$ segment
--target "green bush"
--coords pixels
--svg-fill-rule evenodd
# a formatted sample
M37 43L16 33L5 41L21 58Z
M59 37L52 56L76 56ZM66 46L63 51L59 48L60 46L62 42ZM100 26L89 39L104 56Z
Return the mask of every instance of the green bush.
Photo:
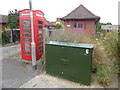
M8 31L2 30L2 45L4 45L10 43L10 32Z
M55 27L59 29L62 28L62 25L58 23L54 26L57 26Z
M18 30L14 30L13 33L13 38L14 42L18 41L19 43L20 39L20 31Z

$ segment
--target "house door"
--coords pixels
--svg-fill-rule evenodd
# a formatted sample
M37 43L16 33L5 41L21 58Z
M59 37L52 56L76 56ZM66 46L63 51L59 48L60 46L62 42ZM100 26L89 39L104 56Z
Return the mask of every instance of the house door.
M79 32L83 32L84 30L84 22L76 22L74 23L73 24L73 30Z

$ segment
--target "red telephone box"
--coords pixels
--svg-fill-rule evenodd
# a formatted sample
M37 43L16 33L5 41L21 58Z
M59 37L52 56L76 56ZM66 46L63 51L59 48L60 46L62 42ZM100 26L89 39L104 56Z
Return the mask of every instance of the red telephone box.
M30 14L30 10L28 9L23 9L25 10L21 10L20 13L20 18L19 16L20 22L20 41L21 47L22 59L28 60L32 60L31 47L32 38L31 35L31 29ZM34 28L34 39L36 46L36 60L39 60L41 57L43 53L43 46L44 48L43 43L43 29L45 25L44 18L44 13L42 11L38 10L33 10L33 18L34 26L33 24Z

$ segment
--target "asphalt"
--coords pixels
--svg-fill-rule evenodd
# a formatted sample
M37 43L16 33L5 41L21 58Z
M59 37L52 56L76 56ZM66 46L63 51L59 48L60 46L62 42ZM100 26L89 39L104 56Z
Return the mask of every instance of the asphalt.
M8 46L0 48L0 51L2 51L2 60L9 57L10 56L12 56L16 54L20 53L20 45L11 45L13 46Z
M0 48L2 51L2 88L17 88L19 87L34 77L40 73L40 68L36 69L38 70L33 70L31 66L31 63L30 62L26 62L21 59L20 54L20 45L13 45L15 46L11 46Z

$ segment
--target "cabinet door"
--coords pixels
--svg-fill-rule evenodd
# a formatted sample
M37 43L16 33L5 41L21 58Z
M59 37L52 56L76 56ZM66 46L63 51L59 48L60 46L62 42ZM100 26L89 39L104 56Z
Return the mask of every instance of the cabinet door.
M49 73L56 74L60 74L62 68L60 68L60 60L62 56L62 51L60 46L51 45L47 45L45 46L46 58L46 71Z
M91 79L91 62L92 56L91 58L92 54L91 56L91 51L90 49L80 48L68 47L64 47L64 51L63 49L62 54L63 52L61 61L60 66L61 70L62 68L61 72L62 70L61 74L67 78L75 81L80 82L87 84L89 84Z

